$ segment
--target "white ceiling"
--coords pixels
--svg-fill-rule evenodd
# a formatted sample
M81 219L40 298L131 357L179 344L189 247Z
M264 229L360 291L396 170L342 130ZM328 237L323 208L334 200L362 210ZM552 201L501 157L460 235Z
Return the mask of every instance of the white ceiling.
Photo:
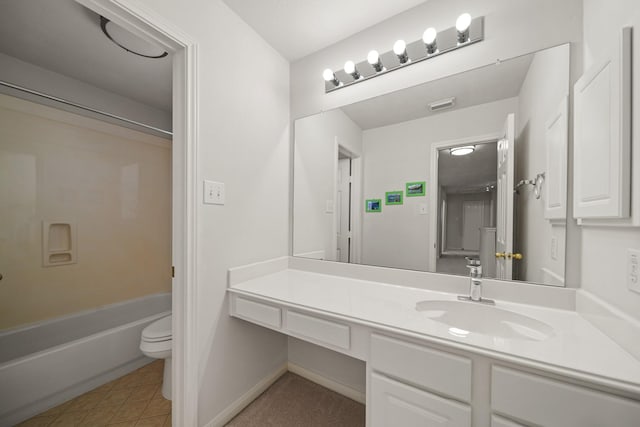
M472 188L476 189L480 186L482 186L496 183L497 167L497 142L482 144L475 145L475 151L469 155L461 156L453 156L448 149L441 150L438 157L438 183L442 186L447 187L450 192L461 191Z
M67 76L159 109L171 111L171 87L172 69L170 56L159 59L148 59L127 52L107 39L101 30L99 16L72 0L1 0L0 23L0 52L41 67Z
M349 105L341 109L363 130L380 127L464 108L518 96L519 92L532 60L534 54L529 54L494 65L483 67L454 75L427 83ZM455 108L433 113L427 108L428 104L448 97L455 97Z
M227 5L288 60L294 61L322 49L389 18L423 3L426 0L223 0Z

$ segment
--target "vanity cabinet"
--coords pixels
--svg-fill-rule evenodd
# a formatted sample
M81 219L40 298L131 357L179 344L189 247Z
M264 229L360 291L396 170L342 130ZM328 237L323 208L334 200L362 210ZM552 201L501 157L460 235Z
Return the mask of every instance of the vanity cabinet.
M371 426L377 427L410 426L434 427L447 426L471 426L471 408L466 402L471 402L471 359L374 333L371 337L370 360Z
M395 380L386 377L373 372L370 379L371 387L371 419L370 426L375 427L394 427L398 426L409 427L471 427L471 409L469 405L463 404L447 399Z

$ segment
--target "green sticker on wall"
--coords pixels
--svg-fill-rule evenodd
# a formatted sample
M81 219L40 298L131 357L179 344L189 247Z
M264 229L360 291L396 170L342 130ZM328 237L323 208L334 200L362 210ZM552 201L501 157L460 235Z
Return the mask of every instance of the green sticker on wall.
M382 207L381 199L367 199L366 202L366 212L381 212L381 205Z
M406 196L409 197L425 196L425 191L426 183L427 182L424 181L420 182L410 182L406 183Z
M390 192L386 192L385 195L385 204L388 205L402 205L403 203L403 192L401 191L392 191Z

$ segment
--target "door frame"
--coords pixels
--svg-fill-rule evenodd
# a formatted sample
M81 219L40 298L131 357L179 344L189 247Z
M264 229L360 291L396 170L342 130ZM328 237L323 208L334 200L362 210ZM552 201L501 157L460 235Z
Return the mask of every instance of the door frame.
M361 249L362 205L361 201L362 189L362 156L350 150L340 143L340 139L337 135L334 139L334 158L333 191L334 209L332 235L332 250L331 254L335 255L337 246L337 221L335 208L337 205L336 194L337 196L337 177L339 165L338 158L340 153L348 155L351 160L351 182L350 203L351 207L350 218L350 253L349 255L350 263L361 263Z
M79 3L130 31L145 38L153 40L173 55L173 91L172 110L173 128L172 151L172 261L174 268L172 283L172 424L186 427L197 426L198 404L198 365L196 332L197 310L197 235L196 231L198 200L197 160L198 142L197 134L198 116L198 105L197 44L163 17L149 9L125 0L74 0Z
M429 204L429 219L428 254L429 254L428 265L429 271L436 272L439 236L438 235L438 197L439 193L438 178L438 154L440 150L462 145L476 145L496 142L498 140L502 138L502 131L498 132L439 142L431 144L430 159L430 174L428 202Z

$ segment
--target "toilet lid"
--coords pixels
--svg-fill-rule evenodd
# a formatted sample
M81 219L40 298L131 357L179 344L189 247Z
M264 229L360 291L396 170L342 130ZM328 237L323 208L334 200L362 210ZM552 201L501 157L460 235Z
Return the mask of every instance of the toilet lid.
M171 315L160 319L152 323L145 327L142 333L142 338L146 341L151 342L164 341L168 340L172 338L172 317Z

